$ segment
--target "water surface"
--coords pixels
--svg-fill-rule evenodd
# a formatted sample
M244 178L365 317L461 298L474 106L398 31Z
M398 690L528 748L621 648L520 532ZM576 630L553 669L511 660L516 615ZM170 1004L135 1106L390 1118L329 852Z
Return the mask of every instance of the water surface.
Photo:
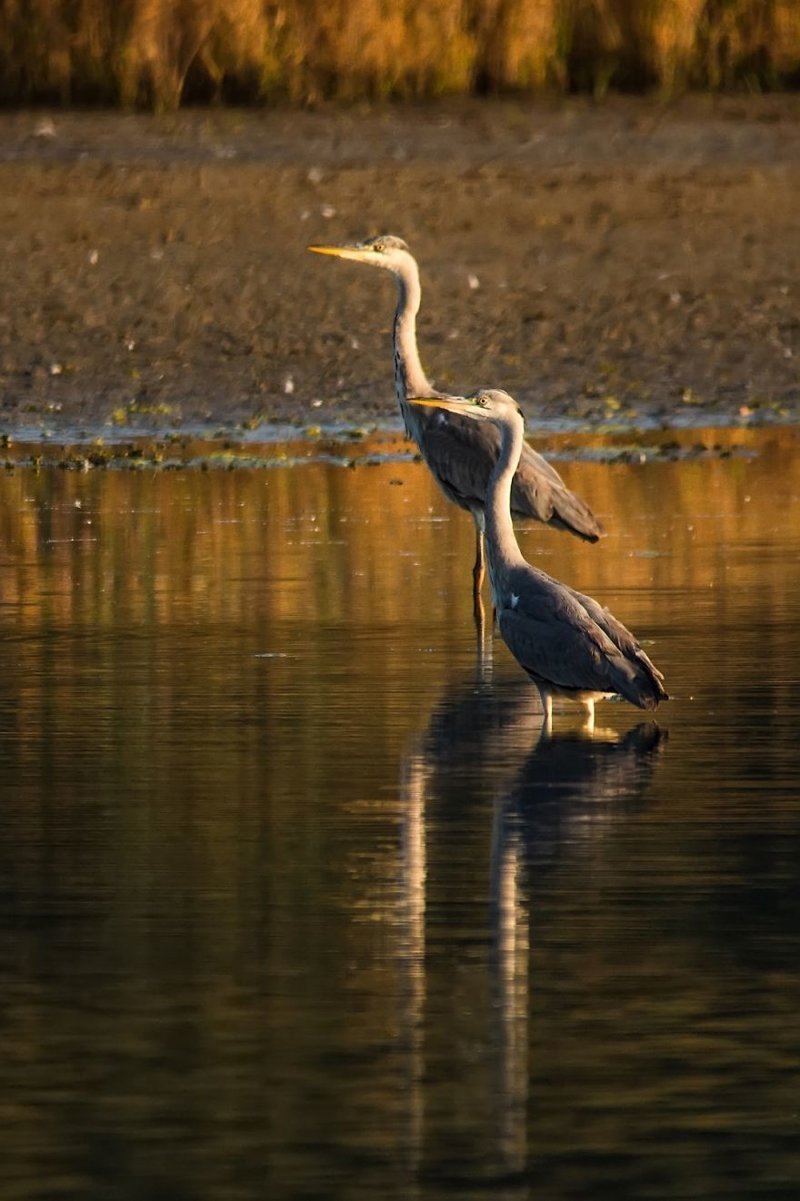
M610 605L647 643L675 698L649 722L629 705L599 705L596 738L581 738L573 716L556 717L556 739L540 744L538 701L501 645L478 662L469 600L470 522L443 502L420 464L398 461L354 470L312 463L285 470L6 473L0 483L0 963L3 980L0 1151L4 1198L587 1198L795 1198L800 1180L797 1090L800 935L800 772L796 728L800 635L800 467L792 430L762 437L755 456L652 463L564 463L564 473L606 520L610 537L595 548L533 526L522 535L531 560Z

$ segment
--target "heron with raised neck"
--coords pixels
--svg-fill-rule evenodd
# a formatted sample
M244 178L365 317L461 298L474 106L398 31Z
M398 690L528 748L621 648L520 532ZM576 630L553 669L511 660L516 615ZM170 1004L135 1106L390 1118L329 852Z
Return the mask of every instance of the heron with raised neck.
M473 593L476 617L482 614L480 593L485 571L484 536L484 504L489 477L500 453L500 436L492 423L479 424L464 417L462 410L426 409L409 403L413 396L446 398L448 394L435 390L422 367L416 337L416 320L422 296L418 264L403 239L385 234L358 242L339 245L311 245L310 251L363 263L388 271L396 279L397 299L392 336L395 392L408 436L415 440L424 459L446 497L472 514L476 531L476 553L473 571ZM594 543L606 532L587 505L567 487L556 470L539 454L524 442L511 488L511 512L517 518L532 518Z

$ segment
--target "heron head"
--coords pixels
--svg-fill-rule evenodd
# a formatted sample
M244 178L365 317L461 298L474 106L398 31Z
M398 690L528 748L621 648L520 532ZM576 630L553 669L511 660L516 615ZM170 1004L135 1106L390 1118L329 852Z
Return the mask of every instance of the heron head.
M499 425L505 424L520 420L524 423L524 414L515 399L501 389L482 388L464 397L453 397L409 398L411 403L420 406L437 408L479 420L487 420Z
M358 242L335 245L312 245L308 247L310 251L357 261L392 271L396 273L402 270L404 266L414 262L408 247L404 240L394 235L384 234Z

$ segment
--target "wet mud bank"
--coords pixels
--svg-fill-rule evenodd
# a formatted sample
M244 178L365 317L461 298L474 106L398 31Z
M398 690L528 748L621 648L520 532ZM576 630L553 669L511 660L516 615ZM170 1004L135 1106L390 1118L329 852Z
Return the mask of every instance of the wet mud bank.
M740 425L795 422L800 411L800 315L795 265L800 257L800 103L797 98L689 100L667 108L643 101L542 105L470 102L422 108L303 113L186 112L166 119L104 114L0 115L0 219L4 233L4 296L0 309L0 434L67 443L196 432L243 440L277 425L326 435L398 428L388 348L394 297L391 281L356 265L313 258L305 246L389 230L406 237L420 260L424 287L419 333L425 367L440 386L459 392L487 383L504 386L520 398L535 430Z

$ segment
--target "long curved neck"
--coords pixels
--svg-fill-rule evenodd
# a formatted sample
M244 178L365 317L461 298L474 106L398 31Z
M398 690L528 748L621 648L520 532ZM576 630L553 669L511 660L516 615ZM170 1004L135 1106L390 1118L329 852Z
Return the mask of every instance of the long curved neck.
M418 270L415 262L411 259L395 275L398 292L398 300L393 330L394 371L396 396L405 414L407 397L429 395L433 389L421 365L416 340L416 317L420 307L421 289Z
M501 425L501 446L498 458L489 480L485 508L485 529L491 568L497 570L512 567L524 561L514 531L511 514L511 491L513 479L521 456L524 443L524 424L521 417L517 417Z

